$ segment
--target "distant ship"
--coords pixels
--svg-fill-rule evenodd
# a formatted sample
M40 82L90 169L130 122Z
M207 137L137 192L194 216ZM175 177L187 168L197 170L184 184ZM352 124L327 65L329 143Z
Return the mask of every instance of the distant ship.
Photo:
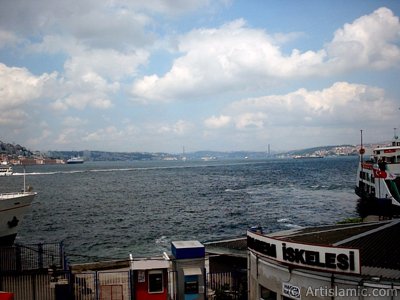
M373 153L369 159L364 161L365 150L361 142L360 159L358 167L355 193L361 198L370 202L374 202L391 207L397 211L400 211L400 140L395 133L391 146L377 147L373 149Z
M34 198L37 193L29 191L28 192L8 193L0 194L0 246L11 246L14 242L19 227L24 216L28 211Z
M73 157L67 160L67 164L80 164L84 163L84 160L82 158L78 157Z

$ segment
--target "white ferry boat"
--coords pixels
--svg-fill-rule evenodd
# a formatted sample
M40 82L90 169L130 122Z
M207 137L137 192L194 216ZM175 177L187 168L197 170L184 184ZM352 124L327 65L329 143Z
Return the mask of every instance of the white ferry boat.
M361 146L360 153L360 160L358 168L355 192L361 199L369 201L374 201L378 204L383 205L391 205L393 208L400 209L400 140L396 133L390 146L377 147L373 149L373 153L368 160L364 160L365 149Z
M0 176L9 176L13 174L13 170L11 165L10 165L6 162L2 162L0 165Z
M18 231L18 229L24 216L28 211L34 198L37 193L29 191L28 192L8 193L0 194L0 246L10 246L13 244Z
M79 164L84 163L84 160L82 158L78 157L73 157L67 160L67 164Z

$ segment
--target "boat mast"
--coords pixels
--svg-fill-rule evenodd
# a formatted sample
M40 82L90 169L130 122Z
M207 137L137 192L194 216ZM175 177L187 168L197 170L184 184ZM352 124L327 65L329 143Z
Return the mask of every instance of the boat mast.
M23 179L24 177L23 183L24 181L23 191L25 194L26 190L26 169L24 164L23 167L24 172Z

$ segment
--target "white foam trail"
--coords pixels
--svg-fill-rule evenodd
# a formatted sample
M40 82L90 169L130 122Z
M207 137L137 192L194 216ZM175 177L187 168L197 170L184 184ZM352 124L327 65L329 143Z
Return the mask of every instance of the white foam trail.
M287 218L280 218L282 219L278 219L277 222L280 223L287 222L290 220Z
M286 224L283 226L285 226L289 228L298 229L299 229L303 227L295 224Z

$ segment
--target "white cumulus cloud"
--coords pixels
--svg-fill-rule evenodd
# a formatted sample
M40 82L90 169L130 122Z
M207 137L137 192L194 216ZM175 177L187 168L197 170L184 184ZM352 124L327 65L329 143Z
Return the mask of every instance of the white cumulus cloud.
M48 74L46 73L40 76L36 76L30 73L26 68L10 67L0 63L0 103L2 110L18 107L24 104L34 101L44 93L44 86L49 82L55 80L56 73Z
M178 38L177 47L181 56L175 59L170 70L163 75L151 74L137 80L133 83L131 91L134 99L142 101L170 101L182 99L193 99L210 94L222 93L227 91L250 90L255 89L259 86L266 86L289 79L300 79L304 77L341 74L354 69L387 68L397 64L400 60L400 49L398 45L400 38L400 25L399 20L388 8L380 8L372 13L361 17L337 30L331 42L317 51L308 50L303 52L294 48L288 56L283 53L277 39L269 35L263 30L248 27L243 19L239 19L217 28L196 29Z
M303 88L293 92L283 95L273 95L262 97L243 100L232 103L229 108L232 118L239 129L251 126L259 128L267 128L271 126L286 126L288 127L307 126L311 127L316 126L339 127L346 126L358 128L362 124L378 124L386 119L391 120L396 112L394 111L395 105L393 101L385 98L384 90L380 88L359 84L355 84L344 82L338 82L327 88L320 90L308 90Z
M206 127L211 129L214 128L220 128L225 127L230 123L231 119L231 117L225 115L221 115L217 117L215 116L213 116L205 120L204 123Z
M388 8L382 7L373 12L372 14L360 17L351 24L346 24L335 32L333 40L327 46L327 50L332 68L336 69L340 68L349 69L356 67L360 68L372 66L373 68L382 69L387 68L399 63L400 59L400 50L399 46L400 36L400 25L399 18L392 13Z

